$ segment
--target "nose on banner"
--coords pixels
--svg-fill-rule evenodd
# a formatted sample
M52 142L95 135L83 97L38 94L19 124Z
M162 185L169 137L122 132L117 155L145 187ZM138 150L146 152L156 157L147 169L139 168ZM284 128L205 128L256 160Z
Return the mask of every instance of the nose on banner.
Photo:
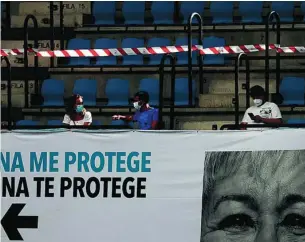
M185 45L183 46L172 46L150 47L126 48L102 49L90 49L68 50L57 50L53 51L49 50L40 51L36 49L29 48L26 52L31 53L40 57L103 57L110 56L143 55L154 55L172 53L187 52L189 47ZM201 45L193 45L191 49L194 51L200 51L200 55L213 55L228 54L249 53L263 51L267 50L266 49L264 44L254 44L252 45L226 46L205 48ZM305 53L305 46L299 46L281 47L277 44L270 44L268 49L277 51L279 53ZM1 56L17 55L21 55L24 53L24 49L1 49Z

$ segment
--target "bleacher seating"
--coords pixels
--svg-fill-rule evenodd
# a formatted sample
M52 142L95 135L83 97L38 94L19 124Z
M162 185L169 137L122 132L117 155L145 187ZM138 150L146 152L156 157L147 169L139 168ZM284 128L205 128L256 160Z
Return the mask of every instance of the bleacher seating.
M182 14L183 18L183 22L184 24L188 23L189 16L193 13L196 12L200 14L200 15L202 14L204 10L204 6L205 2L201 1L195 1L197 2L189 1L182 1L180 7L180 13ZM197 19L195 17L193 20L193 23L197 23Z
M107 82L105 90L105 93L108 99L108 102L107 106L125 106L129 105L129 80L119 79L115 78L117 79L109 79Z
M259 1L248 1L246 2L244 1L239 3L239 12L242 18L242 22L245 23L260 23L262 22L262 18L263 2Z
M47 125L54 126L58 126L63 125L62 120L48 120Z
M124 1L123 3L122 12L124 16L125 20L125 24L144 24L145 8L145 1Z
M170 40L166 38L152 38L148 40L147 46L150 47L154 47L169 46L170 44ZM162 57L162 55L153 55L149 56L149 64L152 65L159 65L161 61ZM165 63L169 63L169 62L168 58L165 62Z
M60 80L52 79L46 79L48 80L44 80L42 85L41 92L44 101L42 106L46 107L49 106L64 106L64 98L63 100L64 94L64 81Z
M186 78L177 78L175 81L175 105L178 106L185 106L189 105L189 103L188 96L189 98L188 91L188 79ZM192 105L195 105L196 86L194 79L192 84L193 90L193 101Z
M305 2L302 2L301 5L301 9L303 16L303 20L305 23Z
M84 99L84 105L89 106L96 106L96 102L97 86L97 82L96 80L88 79L77 79L79 80L75 80L73 91L74 94L80 94Z
M287 122L287 124L305 124L305 119L289 119Z
M174 22L174 18L175 2L173 1L154 1L153 3L152 1L151 12L154 19L153 23L156 24L173 24Z
M80 49L90 49L91 47L91 45L90 40L86 39L74 38L76 39L70 39L67 46L67 49L73 49L71 50ZM74 66L89 66L90 64L90 58L84 57L71 57L69 60L69 64L67 65Z
M150 97L150 105L154 106L159 104L159 80L150 78L146 78L141 80L140 79L139 90L148 92Z
M214 47L218 47L225 46L225 40L226 39L217 37L211 36L209 37L205 37L203 40L203 47L205 48ZM224 65L225 63L224 56L222 55L205 55L203 58L203 64L206 65Z
M122 48L130 48L143 47L144 45L144 39L134 38L126 38L122 40ZM125 65L142 65L143 63L143 56L141 55L135 55L133 56L124 56L123 59L122 64Z
M126 125L125 121L123 120L112 120L111 123L111 125L117 126L118 125Z
M176 53L177 61L177 65L184 65L188 64L188 54L187 52L184 52L180 53ZM188 45L188 41L186 37L180 37L182 38L177 38L175 44L176 45L180 46L181 45ZM194 64L198 64L197 54L193 53L192 58L192 63ZM197 37L196 39L192 39L192 45L199 45Z
M303 106L305 105L304 94L305 96L305 80L304 78L296 77L284 77L282 81L280 87L280 92L283 97L283 105L287 105L296 106L300 105Z
M116 39L100 38L95 41L95 49L100 49L113 48L117 48L118 46L118 44ZM110 56L112 57L98 57L95 64L96 66L109 65L116 65L117 63L116 57L114 56Z
M38 121L28 120L20 120L16 122L16 126L18 127L19 126L34 126L39 124L39 123Z
M98 25L111 25L115 24L115 1L94 1L92 11L93 9L93 16L95 20L95 24Z
M293 22L294 18L293 16L294 10L294 2L292 1L275 1L277 2L272 2L272 7L271 5L272 10L277 12L280 16L281 21L284 22Z
M233 23L233 2L229 1L222 2L218 1L212 1L211 4L210 8L210 12L213 18L213 23L216 24Z

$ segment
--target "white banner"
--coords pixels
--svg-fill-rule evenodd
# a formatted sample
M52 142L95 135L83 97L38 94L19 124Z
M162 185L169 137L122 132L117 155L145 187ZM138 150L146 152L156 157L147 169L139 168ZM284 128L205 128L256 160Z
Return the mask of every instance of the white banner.
M1 133L1 190L2 202L1 211L2 221L1 236L2 242L21 240L28 242L174 242L242 242L305 241L305 130L299 129L282 129L284 130L250 131L172 132L137 132L127 131L98 133L73 132L43 133L15 132Z

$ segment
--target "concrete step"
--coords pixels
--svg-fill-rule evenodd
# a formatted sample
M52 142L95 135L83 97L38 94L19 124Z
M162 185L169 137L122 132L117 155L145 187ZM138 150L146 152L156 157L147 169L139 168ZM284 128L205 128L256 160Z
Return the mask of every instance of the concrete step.
M234 94L201 94L203 95L199 95L199 107L206 108L233 108L234 106L232 102L232 98L234 98ZM246 105L246 95L244 94L240 94L239 97L240 107L244 108Z
M216 124L218 129L220 129L221 126L225 124L234 124L234 122L232 121L186 121L181 124L182 131L183 130L212 130L212 126Z
M235 80L229 79L227 80L212 80L209 84L209 94L230 94L235 93ZM265 80L261 79L253 79L251 80L250 81L250 87L257 85L259 85L263 87L265 86ZM270 79L270 83L269 88L270 88L270 92L276 92L276 82L274 79ZM246 93L246 90L242 88L243 84L245 84L245 79L240 79L239 86L239 92L242 93Z

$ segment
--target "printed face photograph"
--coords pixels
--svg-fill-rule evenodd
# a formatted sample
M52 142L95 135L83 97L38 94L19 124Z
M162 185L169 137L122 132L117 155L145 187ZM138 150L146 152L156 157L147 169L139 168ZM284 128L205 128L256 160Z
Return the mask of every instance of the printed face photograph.
M280 151L251 151L207 152L205 156L205 163L203 179L202 214L201 225L201 242L305 242L305 150L282 150Z

